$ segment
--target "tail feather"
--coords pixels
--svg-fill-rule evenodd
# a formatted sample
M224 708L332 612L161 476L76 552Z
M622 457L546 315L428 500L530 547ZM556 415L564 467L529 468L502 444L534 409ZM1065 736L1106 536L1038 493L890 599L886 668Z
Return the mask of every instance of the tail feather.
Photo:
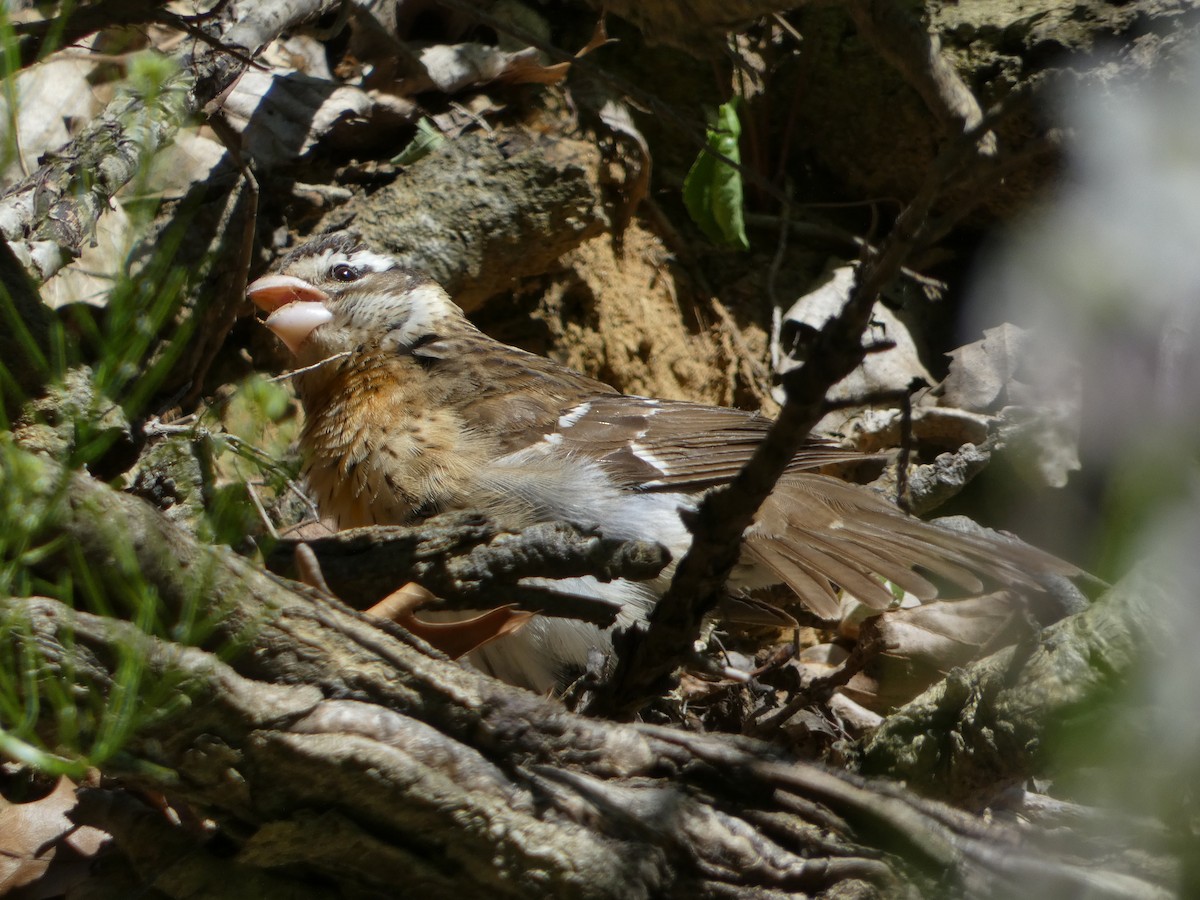
M785 556L800 563L807 571L820 573L868 605L882 608L888 606L894 598L891 592L875 574L878 566L864 566L854 562L845 557L839 558L826 553L813 542L808 541L805 534L783 536L772 542Z
M977 593L983 590L983 583L975 572L988 564L964 553L961 548L942 544L937 528L914 519L910 521L898 520L891 529L874 529L864 523L860 530L856 529L851 538L862 546L873 550L881 545L898 548L904 555L910 566L916 565L950 582L967 593ZM902 514L897 511L897 519Z
M772 572L795 593L818 616L828 619L838 618L840 605L835 589L828 579L819 574L805 569L799 562L788 557L771 542L763 541L747 541L743 548L743 554L760 563Z
M937 588L917 568L948 581L968 593L979 593L984 585L981 576L1002 583L1038 589L1038 575L1057 574L1072 577L1081 574L1078 568L1032 547L942 528L909 516L878 496L842 481L817 474L797 473L785 476L757 514L753 525L747 531L744 550L746 561L759 563L791 588L817 614L828 618L838 615L837 586L874 608L884 608L893 600L890 590L877 578L884 578L926 601L937 596Z
M922 600L931 600L937 597L937 587L917 572L910 568L911 562L904 560L902 553L890 547L865 548L840 535L825 535L809 532L808 538L827 553L853 560L866 570L874 572Z

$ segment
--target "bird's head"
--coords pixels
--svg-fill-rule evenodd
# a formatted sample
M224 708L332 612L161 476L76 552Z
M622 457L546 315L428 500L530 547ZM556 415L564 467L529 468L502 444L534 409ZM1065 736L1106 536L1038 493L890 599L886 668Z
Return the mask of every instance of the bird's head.
M283 258L273 272L247 285L247 296L268 315L264 323L286 344L301 365L307 365L359 348L400 349L413 346L450 322L463 322L463 314L439 284L423 274L404 268L395 259L373 252L354 235L338 234L323 237L298 247Z

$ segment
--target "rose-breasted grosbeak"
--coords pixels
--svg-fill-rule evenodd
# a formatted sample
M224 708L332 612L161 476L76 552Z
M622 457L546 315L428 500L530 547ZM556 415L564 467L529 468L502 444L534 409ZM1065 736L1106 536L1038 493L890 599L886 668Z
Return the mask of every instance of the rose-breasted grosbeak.
M305 473L322 515L339 528L376 524L404 524L447 509L479 509L509 527L562 519L612 537L660 542L679 560L691 541L678 512L695 508L702 493L733 478L772 423L762 416L733 409L627 395L542 357L496 342L476 329L436 282L370 250L353 237L333 234L300 247L283 258L276 271L249 285L248 296L269 315L265 324L289 346L303 372L295 380L307 416L301 438ZM1031 585L1027 569L1075 575L1078 570L1047 555L940 528L906 515L873 491L810 471L842 454L815 441L800 452L747 531L731 585L736 591L785 582L818 616L837 616L839 586L870 606L886 607L894 597L878 575L923 599L935 596L936 589L917 567L976 593L983 588L976 572L1009 583ZM538 616L519 630L474 651L475 662L502 679L541 691L553 689L586 663L590 649L608 646L608 637L593 625ZM653 582L603 584L586 577L554 582L566 591L619 601L621 625L644 617L668 583L670 569Z

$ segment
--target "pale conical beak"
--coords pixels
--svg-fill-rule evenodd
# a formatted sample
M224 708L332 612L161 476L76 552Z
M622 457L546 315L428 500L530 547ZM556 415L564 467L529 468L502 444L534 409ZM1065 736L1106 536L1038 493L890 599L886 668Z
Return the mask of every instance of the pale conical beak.
M332 313L325 304L329 296L309 283L295 277L284 275L267 275L247 286L247 296L260 308L269 313L264 323L272 331L286 344L294 355L314 329L332 319Z

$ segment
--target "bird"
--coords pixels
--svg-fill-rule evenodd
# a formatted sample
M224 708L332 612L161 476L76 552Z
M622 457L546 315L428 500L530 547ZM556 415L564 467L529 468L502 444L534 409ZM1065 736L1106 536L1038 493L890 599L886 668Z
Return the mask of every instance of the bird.
M247 296L266 314L265 325L286 344L296 363L295 383L305 416L299 441L303 472L322 518L336 530L369 525L408 525L449 510L480 510L507 528L560 520L613 538L657 542L678 562L691 542L681 514L696 510L705 493L730 481L746 463L773 423L759 413L692 402L630 395L542 356L494 340L475 327L437 281L373 250L353 233L339 231L299 245L247 288ZM893 604L892 584L925 601L938 595L937 578L974 594L984 589L981 576L1007 584L1037 588L1036 573L1079 575L1078 568L1033 548L945 529L911 516L871 489L815 471L847 452L813 438L798 453L743 535L739 560L728 582L734 593L783 583L818 617L837 618L842 590L875 609ZM610 650L612 630L568 619L536 616L469 654L474 664L502 680L543 693L559 691L589 665L589 654ZM589 576L545 582L554 589L614 601L621 607L615 628L643 622L670 582L673 564L654 580L601 582Z

